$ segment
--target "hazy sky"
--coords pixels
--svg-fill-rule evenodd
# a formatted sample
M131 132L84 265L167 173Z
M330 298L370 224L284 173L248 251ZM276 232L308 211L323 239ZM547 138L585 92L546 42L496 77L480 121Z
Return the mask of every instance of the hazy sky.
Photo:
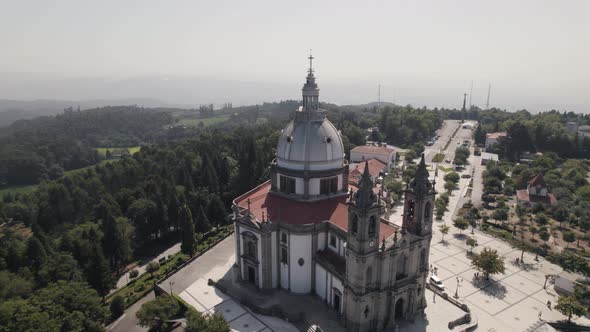
M277 84L273 92L249 90L247 100L228 89L226 97L218 81L210 100L248 102L287 98L298 98L305 73L309 48L313 49L322 100L340 103L360 103L376 100L377 84L382 84L382 99L404 104L460 107L463 91L469 93L470 83L474 81L473 104L484 106L489 82L492 86L491 105L512 108L545 109L555 108L589 112L590 106L590 1L498 1L341 1L222 1L127 1L59 1L0 0L0 98L24 99L45 98L96 98L153 97L176 103L202 103L203 91L192 94L192 79L232 82L256 82ZM114 89L86 88L83 93L67 87L66 81L79 78L105 85L144 79L177 81L174 93L167 93L165 89ZM207 90L206 84L197 88Z

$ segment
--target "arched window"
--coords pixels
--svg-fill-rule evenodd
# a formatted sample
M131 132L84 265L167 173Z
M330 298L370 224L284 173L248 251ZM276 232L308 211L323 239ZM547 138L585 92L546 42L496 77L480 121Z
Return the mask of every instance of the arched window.
M430 221L431 215L430 210L431 212L431 202L429 201L427 202L426 203L424 209L424 214L423 212L425 222L426 221Z
M282 233L281 236L281 242L284 244L288 243L287 242L287 235L286 233Z
M376 220L375 216L371 216L369 222L368 230L368 234L370 237L375 235L376 229Z
M422 269L426 269L426 249L423 248L420 253L420 268Z
M415 202L414 200L410 200L408 204L408 208L407 215L408 220L413 220L415 211Z
M254 258L256 257L256 244L253 242L251 241L247 243L247 255Z
M369 266L366 271L366 284L368 285L372 284L372 267Z
M396 278L397 279L401 279L405 277L406 275L406 268L407 262L407 258L405 255L398 258L398 260Z
M358 229L358 218L356 214L354 214L352 218L351 227L351 231L353 235L357 233Z

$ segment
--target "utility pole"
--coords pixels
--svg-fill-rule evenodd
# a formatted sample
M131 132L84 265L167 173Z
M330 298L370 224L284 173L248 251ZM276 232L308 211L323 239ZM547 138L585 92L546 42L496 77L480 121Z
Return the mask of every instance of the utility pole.
M486 110L489 110L490 95L491 89L491 84L489 84L487 97L486 106Z
M472 102L473 86L473 79L471 82L470 92L469 97L470 95L469 106L469 110L473 109L472 108Z
M381 96L380 98L381 92L381 86L379 83L378 88L378 110L380 109L381 105Z

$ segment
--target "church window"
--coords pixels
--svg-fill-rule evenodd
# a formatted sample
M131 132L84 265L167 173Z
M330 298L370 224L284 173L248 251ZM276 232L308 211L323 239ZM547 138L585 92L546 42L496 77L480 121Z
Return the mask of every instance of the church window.
M284 244L288 243L287 242L287 235L286 233L282 233L281 236L281 242Z
M406 277L406 270L407 260L406 256L402 256L398 258L398 265L397 270L396 279L402 279Z
M331 234L330 235L330 246L334 247L335 249L337 246L337 241L336 236L335 236Z
M376 221L375 216L371 216L370 218L368 230L368 234L370 237L375 235L376 231Z
M295 193L295 180L296 179L285 176L280 175L280 191L284 193L290 194Z
M256 243L252 241L248 241L247 244L247 256L251 257L252 258L256 258Z
M408 220L410 220L410 221L414 219L415 207L415 203L412 199L408 204L408 208L407 215Z
M281 263L288 264L288 255L287 248L281 248Z
M320 194L323 195L327 195L332 194L337 192L338 182L338 177L330 177L332 178L328 178L322 179L320 181Z
M353 215L353 219L351 225L351 231L354 236L357 233L358 229L358 219L356 215Z
M431 204L430 202L426 202L424 210L424 219L425 221L429 221L430 220L430 216Z
M423 270L427 269L426 268L426 249L422 249L420 253L420 268Z

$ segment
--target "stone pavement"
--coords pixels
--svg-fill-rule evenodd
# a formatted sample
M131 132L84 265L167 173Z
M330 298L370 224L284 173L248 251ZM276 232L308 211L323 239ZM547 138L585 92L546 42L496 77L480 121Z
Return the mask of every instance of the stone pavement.
M430 255L430 262L437 271L437 275L442 279L449 294L454 295L459 278L458 294L479 318L478 331L524 331L532 325L539 321L539 312L541 312L541 318L547 320L560 320L566 318L555 310L548 308L547 301L551 301L552 305L557 304L557 296L552 284L547 283L547 289L543 289L546 274L557 274L562 271L560 267L542 259L536 262L533 255L525 252L524 257L525 265L517 265L514 260L521 255L521 251L500 240L478 231L472 235L467 230L463 236L457 233L445 235L445 242L441 242L442 236L438 230L439 222L435 222ZM480 252L485 246L496 250L505 257L506 274L493 275L488 282L482 278L475 278L475 271L470 265L469 249L465 244L466 235L476 237L479 245L473 251ZM588 318L582 317L575 320L581 324L589 324Z

